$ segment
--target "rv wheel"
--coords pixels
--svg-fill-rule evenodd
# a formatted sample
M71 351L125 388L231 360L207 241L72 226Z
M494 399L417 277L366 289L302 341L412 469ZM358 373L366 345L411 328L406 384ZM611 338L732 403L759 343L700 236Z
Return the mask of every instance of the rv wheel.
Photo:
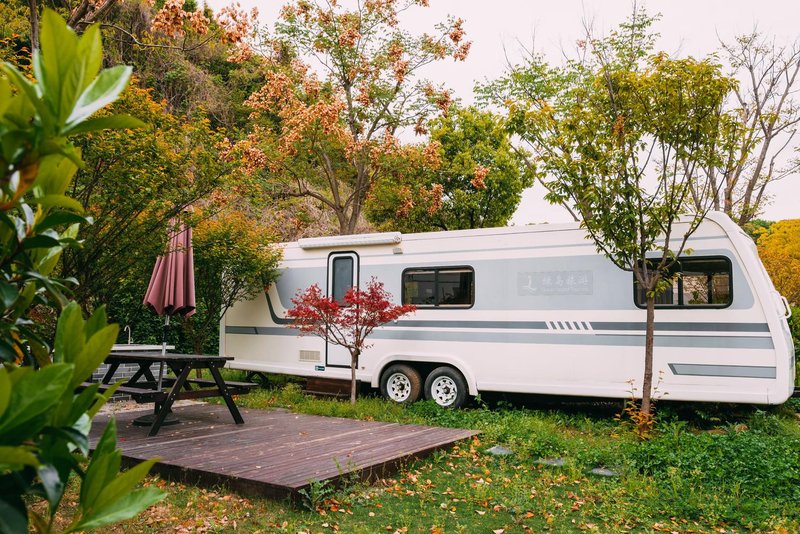
M465 402L467 398L468 390L466 382L460 372L451 367L443 366L436 369L429 374L425 382L425 395L427 399L432 399L439 405L446 408L457 408L462 406Z
M386 398L395 402L403 404L411 403L415 401L419 398L422 385L422 381L419 372L415 369L407 365L401 364L395 364L386 369L381 378L380 386L381 394Z

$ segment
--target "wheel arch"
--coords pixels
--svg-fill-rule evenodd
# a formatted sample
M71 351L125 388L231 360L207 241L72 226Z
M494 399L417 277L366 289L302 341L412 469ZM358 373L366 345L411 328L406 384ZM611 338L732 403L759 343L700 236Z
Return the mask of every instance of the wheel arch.
M375 369L376 370L372 375L370 382L371 387L376 388L380 387L380 378L386 369L393 364L406 364L411 366L420 371L423 379L424 380L428 372L439 366L446 365L452 367L461 373L467 384L469 395L474 396L478 394L476 380L468 365L462 359L452 356L435 354L404 353L398 354L387 355L377 362ZM424 373L419 367L426 368Z

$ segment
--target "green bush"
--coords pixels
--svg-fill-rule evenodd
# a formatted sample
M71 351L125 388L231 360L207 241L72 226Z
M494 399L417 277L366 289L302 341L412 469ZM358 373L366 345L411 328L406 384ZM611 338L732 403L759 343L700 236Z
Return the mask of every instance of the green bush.
M723 487L738 484L746 488L750 494L765 497L778 493L800 500L800 458L795 452L800 446L800 438L783 435L772 435L752 430L740 432L732 430L718 434L706 432L698 433L681 432L676 434L661 436L639 444L628 451L632 462L642 473L652 475L666 474L672 468L691 473L699 480Z
M148 460L120 475L121 452L116 446L116 427L112 418L88 461L90 421L114 390L99 395L97 384L75 395L75 391L106 357L117 337L118 325L108 324L104 307L85 320L78 305L66 297L72 282L51 276L64 249L78 246L77 235L80 224L88 222L82 217L80 204L65 194L75 172L83 161L68 137L105 128L134 128L141 124L128 116L92 116L113 101L129 82L130 68L120 66L102 70L102 51L99 27L91 26L80 39L52 10L43 13L40 37L41 49L33 52L34 81L8 63L0 66L0 287L0 364L0 533L54 532L54 519L71 474L81 477L79 507L66 531L88 530L131 517L165 496L155 488L133 490L154 463ZM44 309L51 309L58 318L54 334L40 327ZM48 504L46 513L37 513L27 507L39 497Z

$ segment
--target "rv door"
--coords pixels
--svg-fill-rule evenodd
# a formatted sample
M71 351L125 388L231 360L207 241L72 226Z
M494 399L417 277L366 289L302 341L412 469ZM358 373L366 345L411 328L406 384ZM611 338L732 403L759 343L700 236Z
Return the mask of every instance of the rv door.
M340 253L333 253L328 257L327 296L335 299L341 303L345 294L351 287L358 286L359 260L357 253L352 252L344 252ZM349 351L343 347L329 343L326 343L326 366L331 367L350 367L351 359Z

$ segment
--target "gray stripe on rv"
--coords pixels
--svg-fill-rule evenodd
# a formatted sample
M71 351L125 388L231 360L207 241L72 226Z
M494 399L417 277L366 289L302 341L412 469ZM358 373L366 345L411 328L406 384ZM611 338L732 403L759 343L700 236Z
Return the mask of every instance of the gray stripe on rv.
M546 321L465 321L443 320L438 321L424 320L401 320L391 326L434 328L477 328L548 330L548 325ZM769 326L765 323L722 323L700 322L655 322L655 331L720 332L769 332ZM602 331L614 330L619 331L644 331L647 323L641 322L590 322L591 327L595 330ZM291 324L291 319L278 317L273 307L270 297L267 293L266 297L271 317L274 323L282 325ZM568 320L566 324L569 330L573 329ZM552 325L550 329L559 329ZM234 333L246 333L244 332L230 332Z
M670 331L688 331L692 332L699 331L730 332L769 332L769 326L765 323L721 323L699 322L694 323L690 322L655 322L655 330ZM646 330L646 322L591 322L591 326L595 330Z
M776 379L776 367L760 366L728 365L688 364L670 363L669 366L674 375L703 376L726 377L757 378Z
M505 332L501 333L491 332L438 331L417 329L413 330L399 330L384 328L373 332L372 337L380 339L426 340L435 341L504 343L601 346L644 346L644 335L623 335L609 334L605 335L524 333ZM759 349L773 349L773 343L771 337L715 336L672 336L656 335L654 342L655 346L666 347ZM281 335L294 336L298 335L297 331L290 328L270 327L226 326L226 333L235 334L264 335Z

